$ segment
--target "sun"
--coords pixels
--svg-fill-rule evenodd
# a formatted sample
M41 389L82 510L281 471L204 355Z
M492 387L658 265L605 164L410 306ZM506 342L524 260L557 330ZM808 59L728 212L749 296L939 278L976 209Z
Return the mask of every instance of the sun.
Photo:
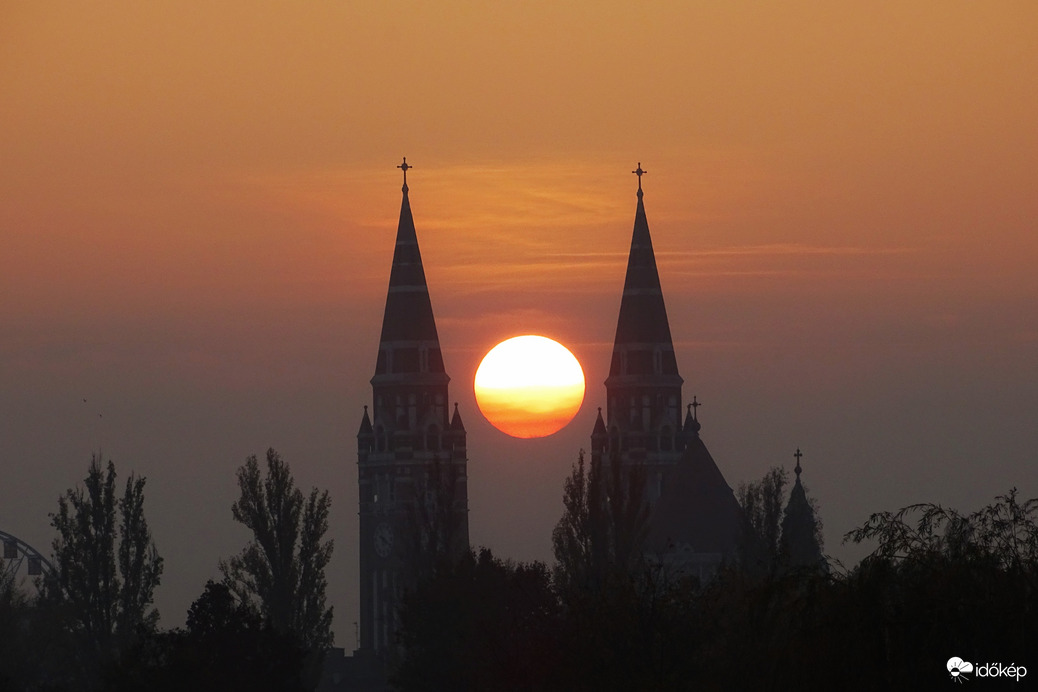
M489 422L502 432L517 438L536 438L551 435L566 426L578 412L583 401L585 389L584 375L580 364L570 351L558 342L542 336L524 335L502 341L485 355L475 374L474 387L478 407Z

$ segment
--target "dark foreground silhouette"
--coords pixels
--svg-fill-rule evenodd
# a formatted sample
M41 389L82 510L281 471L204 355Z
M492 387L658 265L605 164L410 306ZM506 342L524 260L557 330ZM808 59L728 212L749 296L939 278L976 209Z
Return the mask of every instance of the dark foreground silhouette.
M878 541L877 549L852 570L782 569L754 573L730 566L706 584L670 576L646 564L637 572L609 574L596 589L558 593L544 565L503 562L484 549L441 571L407 600L401 615L401 658L392 679L399 690L645 690L934 689L952 682L947 663L952 656L979 663L998 662L1038 668L1033 644L1038 638L1038 499L1019 504L1014 491L973 515L962 515L935 505L916 505L894 513L877 514L846 536L849 541Z

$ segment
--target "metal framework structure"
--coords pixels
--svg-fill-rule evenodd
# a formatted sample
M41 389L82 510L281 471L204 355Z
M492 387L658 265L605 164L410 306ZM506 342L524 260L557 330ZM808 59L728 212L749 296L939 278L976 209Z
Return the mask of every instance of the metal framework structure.
M40 553L27 543L8 533L0 530L0 541L3 545L3 559L12 563L14 572L19 571L23 561L27 562L27 572L29 576L36 576L43 575L45 570L48 575L56 573L54 566Z

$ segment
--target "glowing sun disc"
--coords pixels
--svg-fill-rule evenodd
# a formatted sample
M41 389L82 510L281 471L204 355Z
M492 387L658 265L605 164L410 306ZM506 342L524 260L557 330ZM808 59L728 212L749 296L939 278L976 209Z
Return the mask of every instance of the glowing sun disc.
M570 351L556 341L542 336L524 335L502 341L485 355L475 374L474 389L478 407L483 415L494 427L511 436L521 438L543 437L555 433L569 423L580 409L585 393L584 375L580 364Z

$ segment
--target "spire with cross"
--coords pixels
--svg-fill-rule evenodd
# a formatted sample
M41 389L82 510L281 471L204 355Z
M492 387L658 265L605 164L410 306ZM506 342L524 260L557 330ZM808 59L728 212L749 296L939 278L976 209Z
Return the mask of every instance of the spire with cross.
M407 182L406 178L408 170L414 167L407 163L405 155L402 164L396 167L403 171L403 192L408 190Z
M693 420L698 422L697 411L698 407L702 405L697 399L697 398L694 394L692 403L689 404L693 412Z
M641 168L640 161L637 167L632 173L638 176L638 196L641 197L643 193L641 183L641 177L648 172Z
M800 460L803 455L801 451L798 446L794 455L796 459L795 473L798 480L801 473L802 469L801 470Z

